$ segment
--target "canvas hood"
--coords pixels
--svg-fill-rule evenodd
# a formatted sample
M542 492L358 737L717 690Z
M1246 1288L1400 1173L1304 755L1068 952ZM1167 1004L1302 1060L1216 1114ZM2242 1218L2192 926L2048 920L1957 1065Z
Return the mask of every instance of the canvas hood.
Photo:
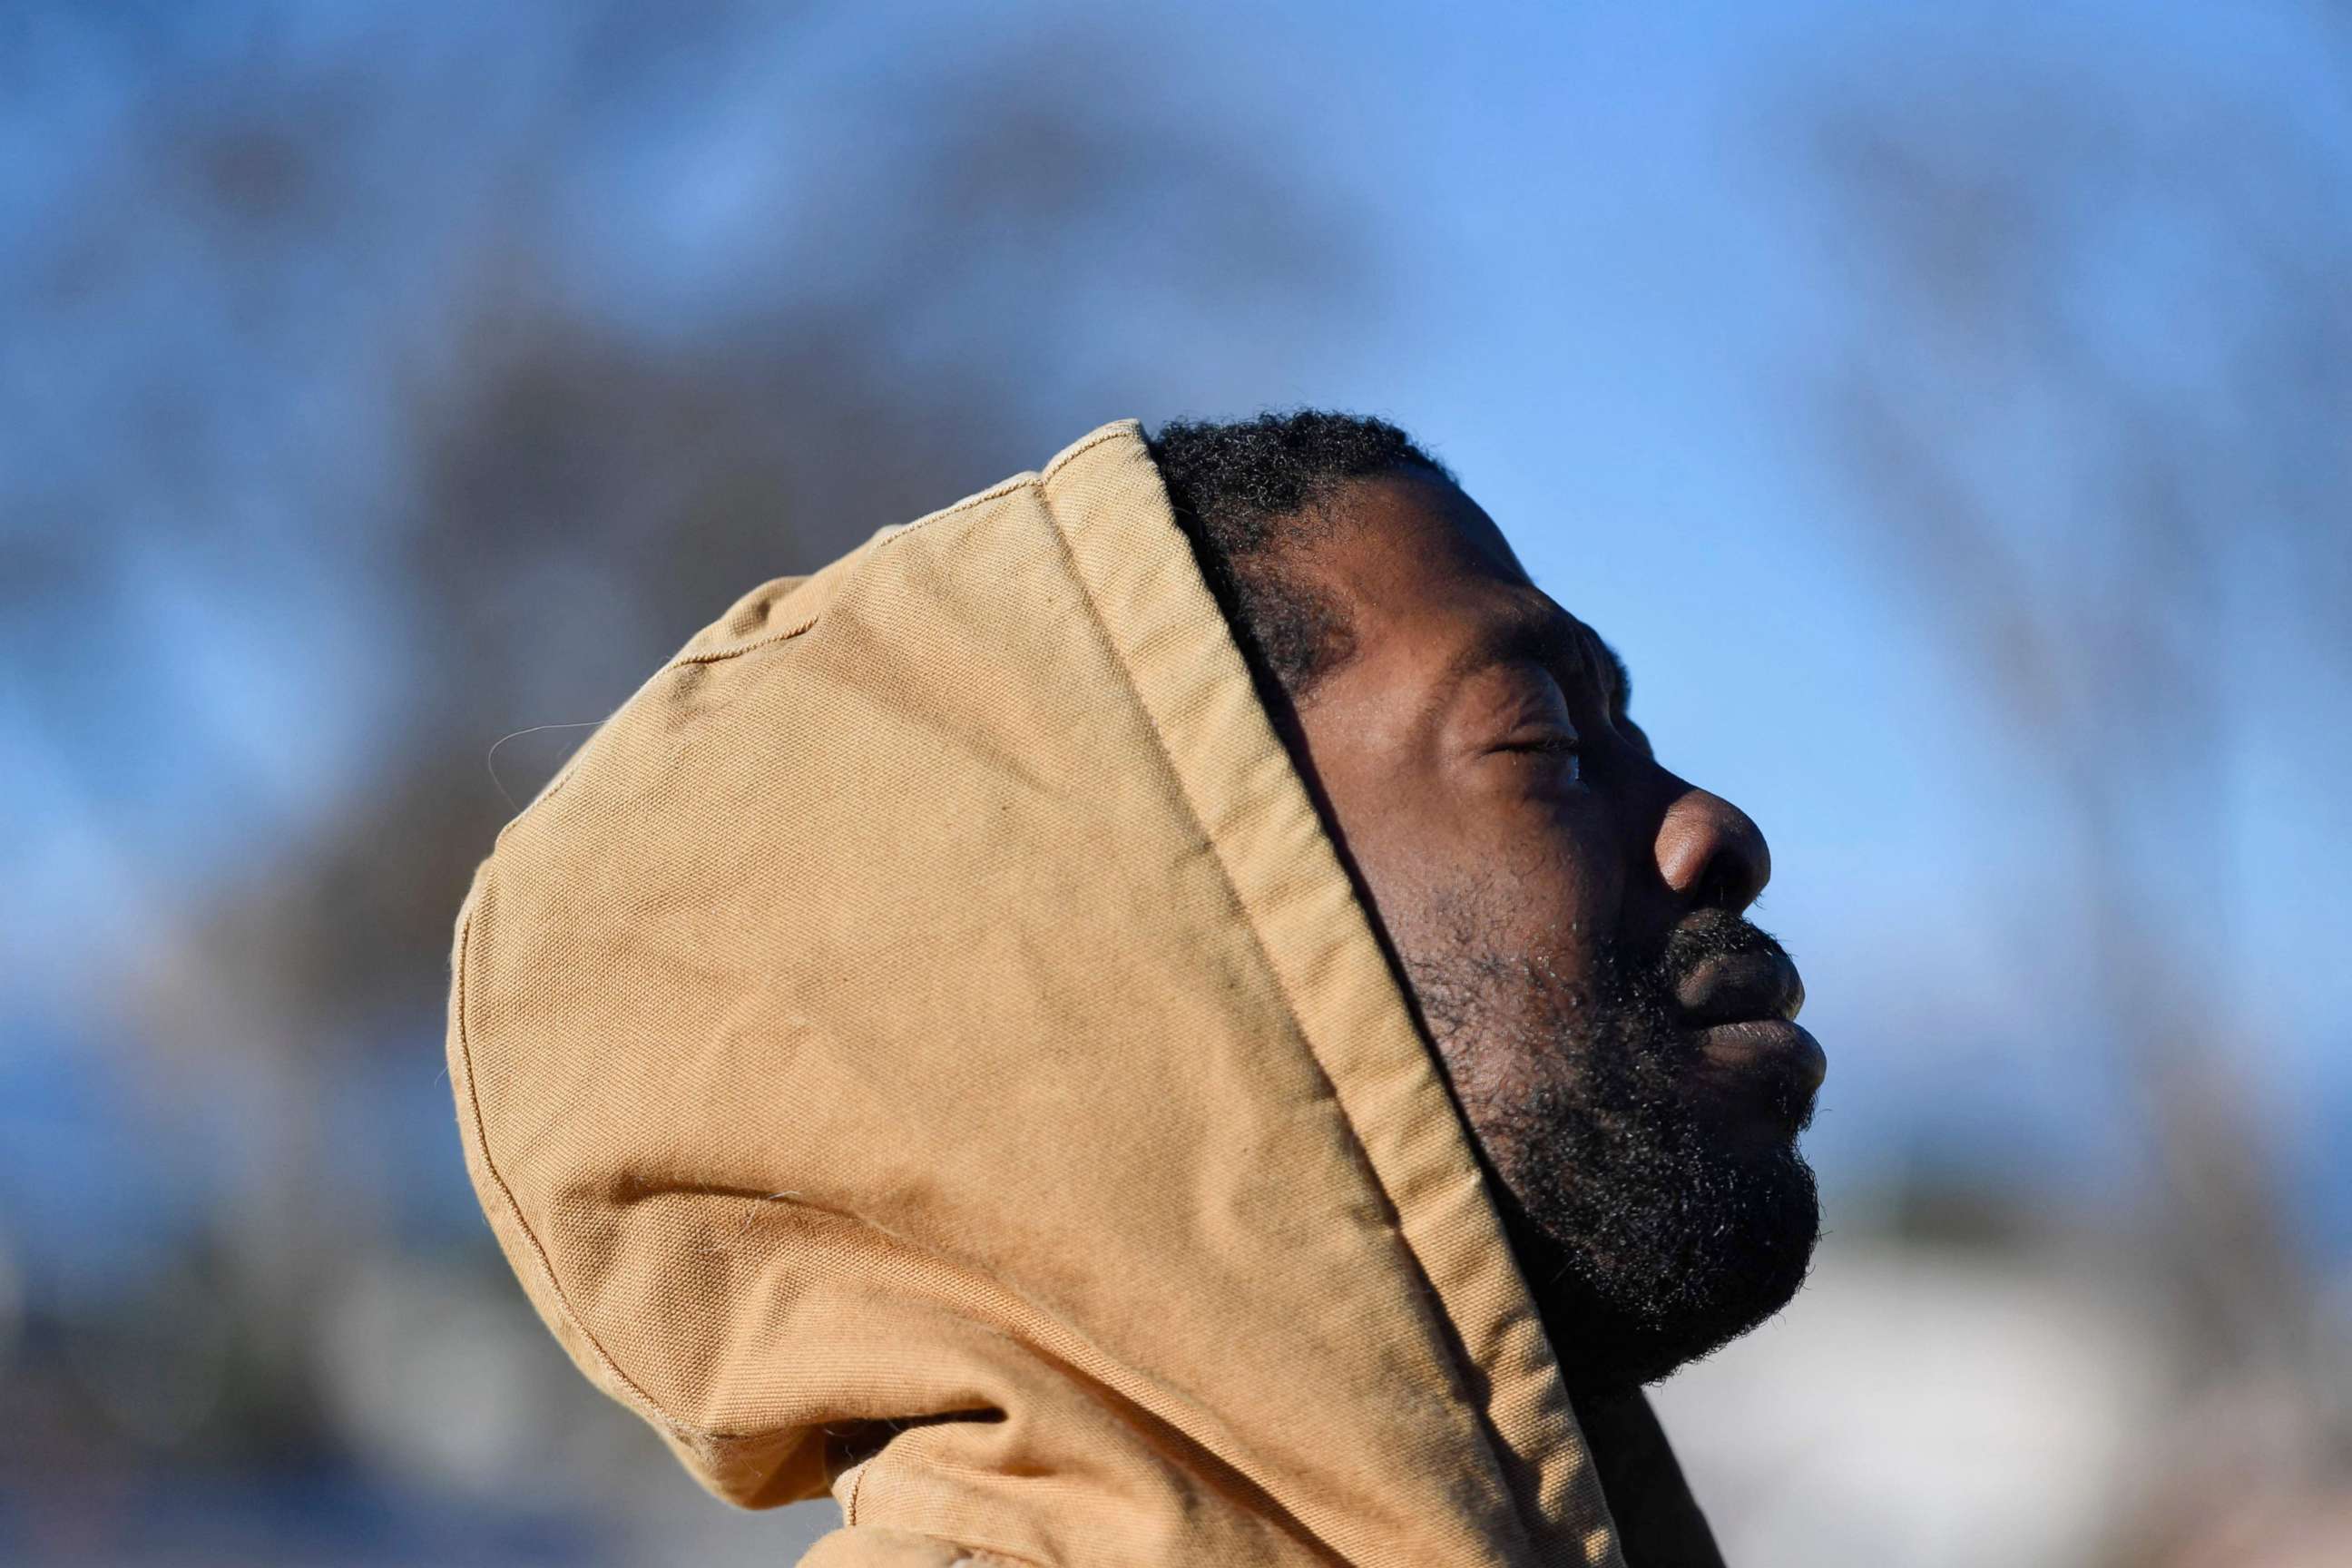
M743 598L635 693L499 838L459 917L448 1054L468 1165L499 1241L541 1314L588 1376L649 1422L714 1493L754 1507L835 1492L848 1521L806 1561L821 1564L1589 1564L1622 1560L1593 1467L1457 1113L1346 874L1174 518L1139 426L1098 429L1048 464Z

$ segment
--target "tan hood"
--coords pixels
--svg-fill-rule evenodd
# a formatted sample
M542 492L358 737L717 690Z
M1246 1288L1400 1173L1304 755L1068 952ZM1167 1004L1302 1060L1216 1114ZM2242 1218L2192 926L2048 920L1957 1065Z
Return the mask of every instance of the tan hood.
M1136 424L1099 429L1048 464L744 598L639 690L500 837L459 919L449 1057L470 1172L505 1251L545 1320L591 1379L651 1423L710 1490L753 1507L835 1492L849 1521L806 1561L830 1564L1523 1564L1620 1561L1592 1466L1461 1124L1342 868L1178 527Z

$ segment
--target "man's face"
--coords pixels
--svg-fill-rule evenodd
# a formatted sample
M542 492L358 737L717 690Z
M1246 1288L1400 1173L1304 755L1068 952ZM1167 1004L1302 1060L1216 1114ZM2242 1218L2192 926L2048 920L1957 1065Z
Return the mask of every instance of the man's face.
M1297 708L1308 768L1403 972L1500 1195L1507 1229L1573 1389L1601 1391L1651 1381L1753 1326L1786 1302L1801 1282L1819 1225L1812 1174L1794 1148L1824 1068L1819 1047L1790 1021L1802 991L1780 946L1741 917L1769 875L1763 837L1738 809L1668 773L1628 716L1616 660L1590 629L1533 586L1492 521L1454 486L1417 471L1356 481L1325 508L1333 524L1298 546L1286 569L1342 605L1353 623L1353 651Z

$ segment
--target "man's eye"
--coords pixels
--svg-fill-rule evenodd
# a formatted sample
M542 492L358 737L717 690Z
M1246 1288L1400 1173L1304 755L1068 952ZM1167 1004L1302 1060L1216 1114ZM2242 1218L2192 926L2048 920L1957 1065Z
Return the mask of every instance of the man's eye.
M1552 732L1507 742L1498 749L1507 752L1540 757L1563 769L1566 779L1571 782L1580 782L1580 739L1573 733Z

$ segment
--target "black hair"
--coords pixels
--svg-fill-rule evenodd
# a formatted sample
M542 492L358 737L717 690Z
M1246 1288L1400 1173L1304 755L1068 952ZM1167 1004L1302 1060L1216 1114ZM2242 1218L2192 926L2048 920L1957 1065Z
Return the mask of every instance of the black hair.
M1354 651L1354 630L1343 606L1288 568L1296 547L1328 533L1332 523L1325 504L1347 482L1381 474L1417 469L1454 484L1454 475L1396 426L1377 418L1306 408L1230 422L1173 420L1147 439L1179 522L1191 540L1202 571L1257 679L1294 707Z

